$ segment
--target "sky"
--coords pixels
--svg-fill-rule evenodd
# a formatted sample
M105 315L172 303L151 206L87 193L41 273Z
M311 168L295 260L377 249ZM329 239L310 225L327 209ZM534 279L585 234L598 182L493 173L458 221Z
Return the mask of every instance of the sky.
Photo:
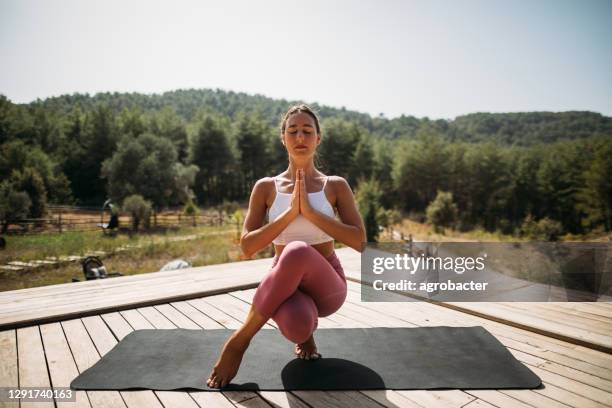
M391 118L403 115L448 119L474 112L506 112L587 110L612 116L612 0L560 1L491 0L407 1L396 0L225 1L0 0L0 92L17 104L68 93L125 92L158 93L177 89L214 88L333 106Z

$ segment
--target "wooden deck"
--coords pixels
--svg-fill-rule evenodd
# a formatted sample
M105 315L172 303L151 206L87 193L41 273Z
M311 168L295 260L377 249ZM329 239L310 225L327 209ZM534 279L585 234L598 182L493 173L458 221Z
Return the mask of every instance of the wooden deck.
M359 254L349 249L341 249L338 253L350 280L348 300L338 312L319 321L319 328L354 327L470 326L481 325L499 339L513 355L543 379L544 388L532 390L357 391L343 392L298 391L294 392L246 392L78 391L76 403L58 403L57 407L269 407L381 407L599 407L612 406L612 354L600 350L602 345L609 347L612 334L612 305L607 303L571 304L488 304L487 310L456 310L456 305L442 305L425 302L370 303L360 301ZM246 315L257 284L270 263L269 259L197 268L179 273L159 273L0 293L0 386L67 386L78 374L92 365L132 330L147 328L186 328L191 329L238 328ZM23 403L22 407L53 407L53 404L34 403L30 405ZM275 330L274 322L270 321L264 329Z

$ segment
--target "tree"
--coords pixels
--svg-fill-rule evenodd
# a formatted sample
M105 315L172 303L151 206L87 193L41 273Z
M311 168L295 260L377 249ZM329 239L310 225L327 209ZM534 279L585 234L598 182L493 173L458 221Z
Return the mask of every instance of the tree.
M21 174L27 168L35 171L42 180L48 201L56 203L69 204L72 200L70 185L68 180L59 167L53 160L39 148L26 145L17 139L0 146L0 181L8 179L15 170ZM38 205L34 204L33 212L40 212L35 209ZM36 198L32 200L36 203Z
M28 216L32 218L40 218L44 216L46 212L47 202L47 192L42 178L36 170L30 167L26 167L21 171L13 170L13 171L9 180L15 190L27 193L31 204Z
M81 127L79 136L80 144L73 145L73 149L68 152L68 156L64 165L64 170L73 188L74 196L82 203L99 203L104 201L106 194L105 184L102 175L102 165L104 161L110 158L116 150L119 137L119 130L113 113L108 106L100 105L86 116L84 123ZM76 131L77 124L73 123Z
M438 191L436 197L426 209L427 221L433 225L435 230L438 231L443 227L452 227L456 222L458 213L457 208L453 201L452 193L448 192Z
M158 113L151 116L149 120L149 128L151 132L157 135L171 140L177 150L178 160L182 163L186 163L188 158L188 151L189 147L188 138L186 127L184 120L177 114L175 110L170 107L166 107Z
M448 159L448 153L441 137L426 127L418 132L417 140L404 143L398 149L398 156L394 164L393 174L395 188L405 210L423 210L435 198L438 188L447 191L449 182Z
M224 195L223 183L228 181L229 172L233 163L233 157L228 142L226 130L219 122L211 117L206 117L200 125L191 145L190 156L189 162L199 167L195 180L195 192L199 203L211 204L221 202Z
M381 203L385 208L391 208L397 206L397 195L393 185L392 171L393 169L393 157L390 144L382 140L374 146L374 158L373 163L372 176L378 183L382 192Z
M243 195L247 195L257 180L264 176L267 169L268 158L266 155L266 136L268 129L262 121L249 116L244 116L238 121L235 139L239 154L240 173L243 177Z
M6 233L9 225L14 222L27 217L31 206L31 201L27 193L23 191L17 191L14 185L8 181L0 182L0 222L2 225L1 233Z
M365 225L367 240L369 242L376 242L379 232L379 227L378 223L379 211L381 207L380 202L382 193L378 186L377 182L373 179L367 180L361 179L358 184L358 188L356 194L356 200Z
M577 209L586 215L582 221L582 226L592 228L602 225L606 231L612 230L612 181L611 177L612 173L612 141L608 139L600 143L596 144L595 156L590 165L584 174L584 186L580 188L577 197Z
M177 186L177 168L175 164L177 160L176 150L170 141L149 133L146 133L135 139L126 136L120 143L117 150L113 156L104 162L103 169L103 176L107 181L109 196L116 201L121 201L129 195L138 194L151 202L157 210L172 202L173 195L177 193L177 189L184 186Z
M325 122L321 141L317 151L321 161L322 169L328 174L337 175L346 178L350 185L355 185L355 180L351 180L351 175L353 168L353 157L356 145L361 138L362 133L357 125L343 120L334 119Z
M549 146L541 160L541 164L536 175L536 180L538 191L543 207L539 214L542 219L545 215L562 223L564 229L574 233L581 233L581 215L577 210L578 194L584 185L583 176L590 160L586 157L586 153L578 146L571 142L561 142L555 145Z
M370 138L370 137L363 134L360 139L355 149L352 159L353 164L350 175L349 182L358 180L359 179L368 179L372 177L374 166L374 152Z

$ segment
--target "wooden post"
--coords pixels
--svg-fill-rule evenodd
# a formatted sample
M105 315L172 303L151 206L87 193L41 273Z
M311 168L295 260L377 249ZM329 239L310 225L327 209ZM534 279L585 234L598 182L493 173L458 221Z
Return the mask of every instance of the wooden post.
M61 210L60 210L58 218L58 223L59 233L62 233L62 214Z

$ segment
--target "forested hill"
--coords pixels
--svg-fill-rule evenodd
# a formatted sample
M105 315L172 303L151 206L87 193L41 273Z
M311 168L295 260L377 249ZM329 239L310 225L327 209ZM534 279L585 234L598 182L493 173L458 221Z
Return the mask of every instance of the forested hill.
M612 136L612 118L589 111L505 113L474 113L457 117L453 120L434 120L403 115L399 118L389 119L340 108L314 104L323 120L330 118L340 118L360 125L374 136L390 139L409 138L414 137L420 129L427 129L429 133L436 133L453 141L464 141L473 142L492 141L500 144L529 146L539 143L551 143L556 141L578 139L594 136ZM271 126L276 126L289 105L296 102L222 90L198 89L188 89L149 95L134 93L99 93L93 96L86 94L65 95L37 101L25 106L32 107L43 107L46 111L58 114L70 114L77 108L82 112L90 111L98 105L107 105L117 113L127 110L139 110L143 112L154 112L170 107L188 122L192 122L200 113L213 113L235 120L242 114L258 116Z
M179 90L158 95L124 94L70 95L36 101L27 105L14 104L0 94L0 227L5 230L16 220L45 217L47 203L62 204L99 205L110 197L115 203L138 202L144 209L146 201L155 208L209 206L229 201L246 202L255 182L266 175L278 174L287 169L287 152L279 140L278 121L292 102L217 90ZM318 167L326 173L344 177L355 190L363 216L373 235L378 229L374 222L393 208L422 215L439 207L442 214L457 214L444 223L468 230L476 226L508 233L524 233L545 239L563 233L579 234L599 230L612 230L612 182L612 125L611 118L588 112L545 113L469 114L450 121L405 116L390 120L344 109L316 106L323 120L324 135L317 151Z

